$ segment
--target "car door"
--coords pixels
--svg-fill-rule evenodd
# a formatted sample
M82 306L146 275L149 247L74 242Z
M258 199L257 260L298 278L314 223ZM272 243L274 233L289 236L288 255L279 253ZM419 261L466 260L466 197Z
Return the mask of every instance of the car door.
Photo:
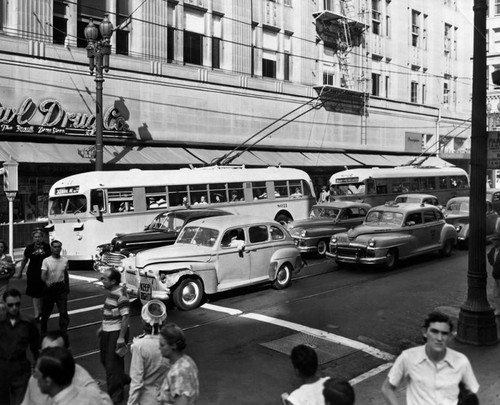
M437 246L440 242L442 229L445 223L443 216L441 212L434 209L430 210L425 210L423 213L424 226L426 227L427 235L429 239L429 246Z
M407 233L412 236L411 241L409 242L405 253L408 255L414 254L426 249L429 243L426 239L430 233L423 223L422 212L418 211L419 212L413 212L407 213L404 223L404 228Z
M261 279L267 279L269 276L269 267L270 261L275 249L275 243L271 243L268 226L265 224L256 225L250 226L248 230L249 239L245 249L250 251L251 263L250 277L253 282Z
M216 267L218 280L218 289L228 289L240 285L247 284L250 277L250 253L244 248L247 243L247 238L243 227L237 227L226 230L223 235L217 253L217 263Z

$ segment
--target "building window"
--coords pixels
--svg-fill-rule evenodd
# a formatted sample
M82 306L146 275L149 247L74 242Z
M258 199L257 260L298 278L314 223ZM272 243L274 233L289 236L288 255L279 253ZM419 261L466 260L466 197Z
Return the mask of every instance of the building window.
M419 46L420 28L420 12L416 11L417 10L412 10L412 46L417 47Z
M493 52L496 53L500 53L500 29L494 29L493 32Z
M381 21L380 4L380 0L372 0L372 33L376 35L380 35L380 25Z
M495 0L494 8L495 12L495 15L500 15L500 0Z
M92 18L96 26L99 26L106 13L105 7L105 3L100 0L86 0L84 5L78 1L77 12L77 47L86 48L88 44L84 34L85 27L87 26L90 21L90 18ZM100 32L99 34L99 40L100 38Z
M449 24L444 23L444 53L446 56L450 56L451 51L452 37L452 26Z
M174 27L168 26L167 29L167 62L171 63L175 58L175 51L174 53L175 47L175 31Z
M64 45L67 34L67 26L66 9L67 5L62 1L54 0L53 5L53 43L56 44Z
M390 97L390 78L391 77L387 76L385 78L385 97L388 98Z
M262 77L276 78L277 55L278 43L278 37L277 33L273 31L265 30L263 33L263 42L262 65Z
M323 82L322 80L323 85L329 85L333 86L334 85L335 73L332 66L330 65L323 65Z
M116 17L117 19L116 42L116 53L118 54L129 55L129 32L128 25L130 22L129 16L130 14L130 10L128 6L129 2L128 0L117 0L117 13Z
M428 50L428 15L424 14L423 17L423 21L422 40L422 47L424 50Z
M285 35L284 40L284 52L283 56L284 60L283 61L284 75L283 79L288 81L290 80L291 70L290 59L291 61L291 36L289 35Z
M422 104L425 104L426 102L426 86L424 83L422 86Z
M184 63L199 65L203 65L203 35L194 32L186 31L184 33Z
M418 83L414 81L412 81L411 84L411 100L409 100L413 103L417 103L418 95Z
M222 17L214 14L213 19L213 26L212 49L212 69L220 69L221 65L221 61L222 29Z
M335 0L323 0L324 10L333 11L335 10L334 5Z
M449 84L448 82L444 82L443 85L443 104L449 104L449 99L450 91Z
M379 96L380 94L380 74L372 73L372 90L371 94L375 96Z
M284 3L282 3L286 6L292 7L292 0L284 0Z

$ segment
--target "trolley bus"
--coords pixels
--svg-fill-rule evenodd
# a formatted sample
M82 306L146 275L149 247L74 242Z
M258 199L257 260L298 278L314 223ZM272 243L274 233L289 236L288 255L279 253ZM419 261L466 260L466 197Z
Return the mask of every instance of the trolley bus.
M457 196L468 196L470 191L467 173L463 169L455 167L439 167L402 166L390 168L363 168L347 170L336 173L330 177L330 197L336 200L360 200L373 206L383 204L388 201L394 200L397 195L404 193L428 193L436 196L441 204L445 204L450 198Z
M63 254L70 260L93 260L98 245L109 242L116 234L141 231L162 210L190 207L208 207L221 208L235 214L259 215L284 223L300 218L306 218L315 200L311 179L305 172L295 169L273 167L253 169L238 166L213 167L159 171L134 169L126 171L90 172L74 175L57 181L51 188L49 194L49 219L48 230L51 239L57 239L63 242Z

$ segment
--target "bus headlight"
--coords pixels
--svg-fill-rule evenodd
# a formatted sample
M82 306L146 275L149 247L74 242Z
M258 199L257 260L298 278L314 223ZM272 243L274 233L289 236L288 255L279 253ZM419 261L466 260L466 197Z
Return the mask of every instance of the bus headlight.
M368 247L375 247L376 243L377 242L373 239L370 239L368 242Z

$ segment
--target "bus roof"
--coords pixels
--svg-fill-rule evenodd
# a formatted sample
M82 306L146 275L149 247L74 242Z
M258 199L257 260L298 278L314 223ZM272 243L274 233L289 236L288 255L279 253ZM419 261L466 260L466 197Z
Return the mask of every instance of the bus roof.
M351 178L353 182L361 182L369 178L394 178L426 176L453 175L467 175L466 171L457 167L433 167L427 166L423 167L409 166L398 166L400 167L384 168L380 168L376 167L372 168L362 168L346 170L333 174L330 179L330 184L341 184L342 181L338 182L339 179L344 179L344 182Z
M275 167L261 168L225 167L212 166L201 168L187 168L175 170L147 170L135 169L119 171L96 171L77 174L58 180L52 186L49 194L53 195L56 188L80 185L80 192L87 189L150 186L196 184L206 184L219 182L223 183L230 182L303 179L309 181L310 179L306 172L296 169Z

